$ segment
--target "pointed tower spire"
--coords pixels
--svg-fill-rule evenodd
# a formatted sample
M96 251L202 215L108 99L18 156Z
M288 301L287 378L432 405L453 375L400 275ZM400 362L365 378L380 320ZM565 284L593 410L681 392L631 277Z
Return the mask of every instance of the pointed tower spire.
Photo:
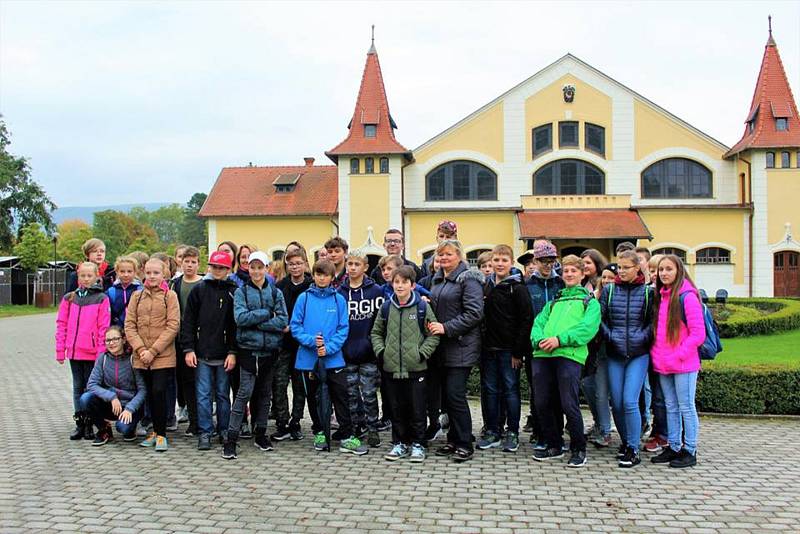
M780 56L777 45L772 35L771 15L769 19L769 36L766 44L758 77L742 137L726 155L728 157L751 148L800 147L800 119L795 101Z
M401 154L410 160L411 152L396 140L394 131L397 127L390 113L377 52L374 45L374 24L373 26L372 41L368 52L354 111L348 127L349 131L345 140L325 154L337 163L339 155Z

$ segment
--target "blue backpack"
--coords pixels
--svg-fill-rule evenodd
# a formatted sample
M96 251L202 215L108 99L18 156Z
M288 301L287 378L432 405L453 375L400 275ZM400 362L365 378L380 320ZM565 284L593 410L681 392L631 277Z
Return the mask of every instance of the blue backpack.
M701 360L713 360L718 353L722 352L723 348L719 334L718 326L709 308L701 301L705 330L705 338L703 344L697 349ZM682 293L680 299L682 318L684 324L688 325L685 310L684 304L686 293Z

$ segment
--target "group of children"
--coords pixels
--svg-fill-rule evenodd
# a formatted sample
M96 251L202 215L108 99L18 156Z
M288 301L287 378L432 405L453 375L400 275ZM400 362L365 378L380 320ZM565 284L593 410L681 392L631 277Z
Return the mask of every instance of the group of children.
M512 247L499 245L480 257L478 269L469 268L453 221L438 224L436 253L419 267L402 256L403 232L390 228L383 238L387 253L368 276L369 258L339 237L329 239L312 265L302 244L291 242L277 263L253 246L224 242L209 256L207 273L198 273L200 252L195 247L179 246L175 256L139 253L118 257L112 269L105 261L105 245L91 238L57 313L56 360L70 360L75 426L69 439L89 439L99 446L113 439L112 424L126 442L142 437L141 446L168 451L167 431L176 431L178 422L189 422L185 434L197 438L197 450L211 450L216 437L222 445L222 458L236 459L241 439L250 439L261 451L273 450L273 441L304 439L300 423L308 406L315 450L326 451L337 441L340 451L360 456L381 445L380 432L391 428L391 444L385 460L425 461L428 445L447 429L446 443L435 451L460 463L471 459L476 448L518 451L521 417L520 372L525 369L531 390L531 412L522 431L530 431L535 461L558 459L569 449L568 467L585 466L587 441L601 448L611 444L611 415L621 439L618 455L620 468L640 464L639 449L652 402L655 422L644 449L659 453L652 461L682 468L696 463L698 419L693 400L705 331L699 295L676 255L650 258L648 251L624 244L616 251L617 263L609 263L596 249L560 258L553 243L538 239L532 251L516 259L525 269L517 269ZM467 379L475 365L480 366L483 430L475 440L467 396ZM582 389L595 423L585 432L579 403ZM275 419L275 432L268 434L268 420ZM565 420L570 445L563 445Z

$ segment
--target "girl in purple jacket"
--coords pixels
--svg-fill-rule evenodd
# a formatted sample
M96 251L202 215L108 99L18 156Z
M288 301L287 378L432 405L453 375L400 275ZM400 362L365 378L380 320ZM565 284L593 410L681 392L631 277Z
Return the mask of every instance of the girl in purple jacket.
M68 293L64 296L59 307L56 322L56 360L63 365L65 360L69 360L72 375L74 418L76 426L70 435L70 440L87 439L94 439L92 425L88 415L81 410L80 399L86 388L96 358L105 351L104 336L110 322L110 307L108 298L103 291L103 287L98 281L98 266L90 261L79 264L77 272L78 289Z
M653 368L658 374L665 400L667 415L668 447L660 454L652 458L652 463L668 463L670 467L679 468L695 466L699 423L695 402L696 385L700 362L698 349L705 339L705 324L698 292L688 275L681 260L676 255L666 255L659 261L654 300L654 342L651 352Z

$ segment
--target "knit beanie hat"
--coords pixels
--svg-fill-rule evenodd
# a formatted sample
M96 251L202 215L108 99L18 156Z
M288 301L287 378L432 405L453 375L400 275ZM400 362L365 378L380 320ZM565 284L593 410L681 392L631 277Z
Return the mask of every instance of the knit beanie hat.
M553 258L557 257L557 250L555 246L548 241L538 241L533 250L534 259L547 258Z

